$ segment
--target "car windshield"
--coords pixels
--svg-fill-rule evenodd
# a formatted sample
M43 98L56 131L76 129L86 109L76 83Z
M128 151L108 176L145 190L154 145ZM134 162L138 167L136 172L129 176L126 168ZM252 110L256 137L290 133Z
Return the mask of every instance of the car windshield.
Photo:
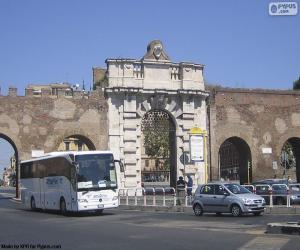
M252 193L249 190L245 188L238 184L225 184L225 187L231 191L231 192L235 194L239 194Z
M74 158L78 167L77 175L77 179L78 191L89 190L97 190L115 188L117 187L116 175L116 171L114 162L112 154L86 154L82 155L78 155Z

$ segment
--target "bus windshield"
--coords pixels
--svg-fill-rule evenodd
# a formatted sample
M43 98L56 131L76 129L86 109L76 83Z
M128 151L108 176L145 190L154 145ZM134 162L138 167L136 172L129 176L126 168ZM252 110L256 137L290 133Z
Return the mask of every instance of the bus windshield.
M77 185L78 191L95 190L117 188L116 171L114 162L112 154L85 154L81 155L75 155L75 161L78 167L77 174Z

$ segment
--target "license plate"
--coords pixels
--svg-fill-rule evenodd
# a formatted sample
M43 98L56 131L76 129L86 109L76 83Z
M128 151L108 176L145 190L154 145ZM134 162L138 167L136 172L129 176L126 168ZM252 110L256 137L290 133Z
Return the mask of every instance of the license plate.
M104 206L105 205L102 204L98 205L98 208L104 208Z

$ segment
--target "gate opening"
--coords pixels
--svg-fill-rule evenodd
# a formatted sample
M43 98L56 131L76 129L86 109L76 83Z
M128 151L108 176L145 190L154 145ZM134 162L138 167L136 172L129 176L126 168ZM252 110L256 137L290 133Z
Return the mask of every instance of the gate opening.
M80 135L73 135L66 137L60 144L57 151L83 151L96 150L96 149L93 143L89 139L84 136Z
M282 148L280 156L280 162L282 170L282 177L285 178L290 179L294 181L300 182L300 138L294 137L292 137L285 142Z
M176 164L176 129L173 121L170 115L166 112L162 110L152 110L145 114L142 120L142 162L141 175L143 186L170 186L175 187L177 175L176 172L177 167Z
M15 144L9 137L5 135L0 133L0 186L2 186L6 188L11 189L12 192L15 192L15 195L18 199L19 195L19 178L18 153L17 148Z
M225 140L220 147L219 152L219 160L220 174L220 178L226 181L234 181L242 183L240 184L248 183L252 183L252 163L251 152L249 147L247 143L242 139L238 137L232 137Z

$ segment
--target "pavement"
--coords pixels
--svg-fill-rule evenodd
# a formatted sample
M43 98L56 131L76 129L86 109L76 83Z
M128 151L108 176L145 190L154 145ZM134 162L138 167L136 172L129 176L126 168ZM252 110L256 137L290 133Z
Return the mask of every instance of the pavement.
M120 208L125 209L134 210L147 211L168 212L192 212L193 210L191 206L153 206L129 205L120 205ZM272 207L266 207L265 214L299 214L300 216L300 206L294 207L279 206L276 206Z
M133 210L144 211L155 212L178 213L186 213L190 214L194 212L191 206L157 206L127 205L120 205L118 209L125 210ZM300 235L300 220L298 221L288 222L278 222L268 223L266 229L266 233L271 234L281 234ZM300 215L300 206L294 206L290 207L282 206L274 206L272 207L266 207L265 214L276 215L276 214L281 215ZM1 195L6 197L15 202L19 203L22 201L18 198L15 198L13 193L9 191L4 193L2 189Z
M124 205L120 205L119 208L125 210L137 210L141 211L162 212L174 212L189 213L193 213L193 210L191 206L168 206L170 207L164 206L146 206ZM269 223L267 224L266 233L271 234L281 234L300 235L300 220L296 222L281 222ZM267 207L264 214L276 214L280 215L285 214L300 214L300 206L298 207L274 206L276 207Z

